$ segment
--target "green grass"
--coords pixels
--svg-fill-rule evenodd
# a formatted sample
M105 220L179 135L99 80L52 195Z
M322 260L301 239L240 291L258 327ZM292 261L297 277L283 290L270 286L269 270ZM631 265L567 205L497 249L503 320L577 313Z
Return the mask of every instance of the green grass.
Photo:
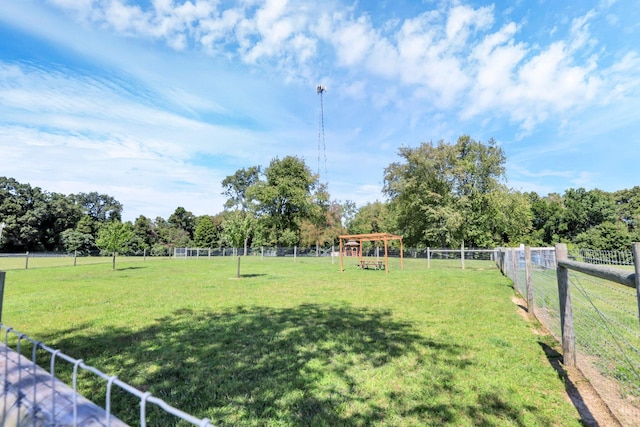
M405 260L405 271L400 271L398 261L393 259L390 272L357 269L347 261L343 272L328 258L272 258L248 257L242 259L242 278L236 279L236 259L119 261L116 272L107 264L8 271L6 281L3 323L144 390L197 417L209 417L216 425L273 426L447 425L452 426L581 426L578 413L564 396L564 383L545 356L544 347L555 345L550 339L534 335L529 324L519 316L511 299L513 288L491 263L465 264L468 269L427 267L425 260ZM138 402L123 393L114 394L115 415L136 426ZM84 374L80 386L83 393L103 406L106 384ZM148 425L167 426L177 423L160 410L151 410Z

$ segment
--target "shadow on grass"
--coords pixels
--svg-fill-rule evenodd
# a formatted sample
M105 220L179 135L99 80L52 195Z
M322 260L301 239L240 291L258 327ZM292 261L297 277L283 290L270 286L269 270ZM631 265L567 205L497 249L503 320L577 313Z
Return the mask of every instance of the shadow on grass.
M454 425L476 419L488 421L509 418L517 421L519 410L497 396L480 396L470 404L458 399L458 383L471 363L465 355L469 349L446 338L430 338L418 333L412 324L395 319L389 311L354 307L307 304L291 308L239 307L214 312L181 309L140 330L112 329L98 335L85 336L79 329L60 332L47 338L52 345L70 355L83 358L88 363L166 401L172 405L196 416L209 418L217 425L357 426L377 424ZM123 393L115 393L112 398L114 414L132 425L138 425L138 401ZM104 405L105 383L87 374L83 380L91 383L81 391L97 403ZM166 426L175 425L175 418L154 408L149 415L148 426Z
M566 391L574 406L580 415L582 424L591 427L596 427L599 425L588 407L576 385L572 382L562 364L563 362L563 356L558 352L547 344L539 340L539 344L543 350L550 364L556 371L564 383Z
M116 267L115 271L122 271L133 270L144 269L148 267L142 266L131 266L129 267L125 267L119 268L121 267Z

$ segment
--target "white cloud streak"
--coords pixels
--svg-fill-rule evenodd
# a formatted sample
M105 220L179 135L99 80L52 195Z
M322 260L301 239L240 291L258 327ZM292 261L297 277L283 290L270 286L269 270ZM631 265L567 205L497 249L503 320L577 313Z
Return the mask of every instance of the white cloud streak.
M589 26L597 12L593 10L573 19L568 28L568 39L554 41L546 46L530 44L517 38L525 23L507 22L495 30L496 16L493 6L475 8L459 3L443 3L438 8L376 29L367 14L355 15L354 9L345 8L336 3L315 4L301 1L271 0L264 2L237 2L228 7L217 1L196 0L190 1L154 0L145 8L125 0L85 0L78 2L51 0L55 5L72 13L80 20L98 24L129 36L164 40L167 45L178 50L199 47L214 55L234 55L249 64L273 64L284 73L284 79L318 79L313 63L321 50L333 49L337 65L351 72L366 71L366 79L384 78L389 84L412 88L414 95L434 103L442 110L459 110L461 118L507 116L527 133L556 114L569 112L597 102L612 102L620 96L627 96L638 83L637 75L630 83L614 71L625 66L639 54L632 52L605 69L598 65L598 52L594 51L585 64L580 59L599 43L591 35Z

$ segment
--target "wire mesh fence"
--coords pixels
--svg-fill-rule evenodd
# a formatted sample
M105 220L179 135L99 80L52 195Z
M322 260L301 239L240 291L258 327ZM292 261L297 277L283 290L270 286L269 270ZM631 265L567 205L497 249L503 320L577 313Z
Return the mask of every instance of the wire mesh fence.
M631 251L616 251L600 250L580 249L569 252L569 254L574 260L595 264L619 266L633 266L633 256Z
M164 411L185 423L202 427L213 427L208 419L195 417L172 406L148 392L143 392L113 376L109 376L96 368L85 364L82 359L76 359L31 338L1 323L0 328L4 336L4 344L0 344L0 375L3 385L0 397L0 425L5 426L36 427L49 426L112 427L127 427L111 410L113 395L117 392L126 393L139 408L139 417L136 425L143 427L147 425L149 412L153 409ZM103 406L88 400L78 393L79 382L88 376L92 376L103 383L106 397ZM62 364L71 369L71 387L57 378ZM49 372L41 368L43 361L49 367Z
M640 426L640 323L636 288L577 271L569 271L570 300L575 341L575 354L577 366L623 426ZM530 267L528 271L524 248L502 250L499 261L506 276L511 278L517 291L524 297L533 301L527 309L561 342L563 338L556 256L554 248L531 248ZM609 269L613 268L630 273L628 265L634 265L632 252L627 253L589 250L571 252L568 257L579 262L594 264Z
M48 252L26 252L24 253L0 253L0 270L4 271L56 267L107 264L112 263L112 256L100 256L99 254L85 255L70 253ZM151 256L147 255L141 255L139 256L117 256L117 262L125 261L130 262L142 262L147 260ZM168 259L168 256L155 256L154 259Z
M333 255L338 256L333 247L304 247L292 246L290 247L279 246L275 247L247 247L246 252L246 256L279 257L324 257ZM173 258L209 258L214 257L237 256L245 255L244 248L225 247L211 248L200 248L183 247L179 248L174 248L172 254Z

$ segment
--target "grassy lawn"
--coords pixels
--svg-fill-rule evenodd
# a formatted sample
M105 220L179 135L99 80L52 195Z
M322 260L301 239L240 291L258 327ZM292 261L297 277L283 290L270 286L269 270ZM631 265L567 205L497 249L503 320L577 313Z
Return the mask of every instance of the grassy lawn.
M344 273L328 258L250 258L242 258L242 278L236 279L236 259L118 261L116 272L109 264L17 270L7 272L3 323L144 390L197 417L208 417L217 425L252 426L359 426L363 425L538 426L580 426L579 415L564 395L564 383L545 357L544 347L555 343L532 333L531 326L517 313L510 284L490 262L467 262L465 270L434 264L427 270L425 260L405 260L406 268L400 272L397 259L392 261L391 272L355 269L354 263L347 263ZM136 426L139 408L136 401L122 393L114 394L115 415ZM106 385L88 374L80 383L82 393L103 405ZM176 421L159 410L152 410L148 425L171 426Z

